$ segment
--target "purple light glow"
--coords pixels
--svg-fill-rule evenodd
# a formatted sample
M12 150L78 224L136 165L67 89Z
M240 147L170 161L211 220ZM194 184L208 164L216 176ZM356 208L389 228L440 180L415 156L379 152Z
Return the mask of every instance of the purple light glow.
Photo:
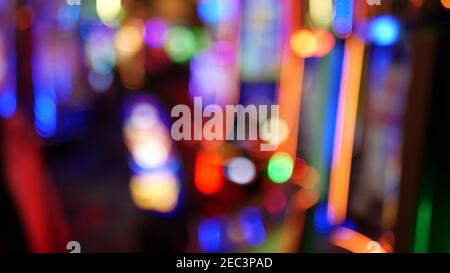
M145 44L152 48L158 48L163 46L167 38L168 31L168 27L166 23L161 19L157 18L150 18L145 24L145 29L144 40Z

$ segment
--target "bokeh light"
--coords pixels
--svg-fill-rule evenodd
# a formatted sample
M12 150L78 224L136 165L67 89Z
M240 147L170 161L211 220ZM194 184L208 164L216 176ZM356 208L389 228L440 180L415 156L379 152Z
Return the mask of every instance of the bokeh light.
M329 54L334 47L335 45L335 39L333 35L329 32L324 30L320 30L315 33L315 34L317 41L317 47L315 53L315 57L323 57Z
M183 63L189 60L196 50L196 42L195 37L191 30L185 27L181 26L170 27L168 34L167 41L165 47L167 53L171 60L177 63Z
M0 1L0 163L0 193L13 201L11 208L0 205L2 224L9 229L0 239L0 252L10 250L8 239L23 238L25 244L11 244L11 250L46 252L64 251L70 233L83 244L83 252L110 251L139 252L323 252L444 252L450 249L450 223L447 216L449 190L443 181L448 177L444 151L450 150L448 142L439 129L448 122L448 62L450 1L405 0L401 1L305 0L54 0Z
M110 26L114 26L117 24L117 20L122 8L121 0L96 0L96 7L97 13L100 19L105 25Z
M444 8L449 9L450 9L450 0L441 0L441 4L442 4Z
M144 31L142 23L139 21L134 21L127 24L120 28L116 35L115 40L115 47L117 51L119 57L124 59L132 57L135 54L142 48L143 44L143 37Z
M389 16L381 16L372 20L369 25L368 34L369 40L375 44L381 46L389 46L394 44L398 41L400 34L400 26L398 21L395 17Z
M221 22L228 21L235 19L239 11L239 1L235 0L199 0L198 7L198 14L202 21L208 24L215 25Z
M165 21L159 18L151 18L145 22L145 28L144 41L146 45L152 48L157 48L162 47L165 43L167 38L168 32L168 27Z
M312 22L315 27L324 28L329 28L327 27L331 24L333 13L333 0L309 0L310 17Z
M180 187L177 177L168 171L159 171L154 173L144 174L140 174L133 177L130 182L130 189L132 198L137 207L144 210L150 210L163 213L167 213L173 211L177 206Z
M293 172L294 164L292 157L288 154L283 152L278 152L273 155L270 159L268 165L268 175L271 180L276 183L284 183L288 181L291 177Z
M241 185L250 183L255 178L256 170L254 163L248 159L244 157L235 157L230 160L227 164L226 174L228 179L233 182Z
M198 238L199 244L202 249L207 252L214 252L219 250L221 243L221 229L222 229L220 220L215 218L210 218L203 221L199 223L198 230Z
M222 163L222 158L220 154L215 152L205 151L201 151L196 155L195 164L195 185L198 191L206 195L210 195L218 193L221 191L224 185L224 175Z
M248 207L241 212L239 217L244 238L250 246L257 246L261 244L265 241L266 237L266 232L261 213L260 209L253 207Z
M124 133L127 146L133 156L134 161L141 169L152 169L164 166L168 160L171 150L171 143L170 136L167 130L159 120L158 113L154 106L148 103L143 103L135 105L129 117L124 126Z
M291 47L293 51L297 56L305 58L310 57L312 57L316 51L318 47L318 42L315 36L311 31L305 30L299 30L293 34L290 41Z
M353 15L354 9L353 11L354 0L342 0L338 1L334 1L335 5L335 11L332 24L333 26L333 30L337 36L342 38L347 37L352 33L353 27Z
M105 27L101 25L97 25L92 27L89 33L86 45L86 52L90 67L97 73L102 74L106 74L111 72L116 63L116 53L114 47L114 34L110 30Z

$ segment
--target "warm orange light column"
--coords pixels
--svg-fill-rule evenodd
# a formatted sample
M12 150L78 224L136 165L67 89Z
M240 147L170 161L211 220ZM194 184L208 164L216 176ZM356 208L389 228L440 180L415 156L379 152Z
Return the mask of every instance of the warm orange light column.
M278 92L278 101L280 108L280 120L284 120L288 126L290 130L289 136L285 142L281 143L279 150L288 153L295 159L296 156L298 137L299 120L302 96L304 64L304 59L295 56L293 51L289 42L286 42L283 49L280 73L280 80ZM287 31L289 38L296 30L300 29L300 2L290 0L286 0L286 11L288 17Z
M329 199L327 217L329 222L336 224L343 222L346 217L352 158L356 119L364 54L364 42L360 39L353 36L346 41L345 53L338 106L337 120L330 180Z

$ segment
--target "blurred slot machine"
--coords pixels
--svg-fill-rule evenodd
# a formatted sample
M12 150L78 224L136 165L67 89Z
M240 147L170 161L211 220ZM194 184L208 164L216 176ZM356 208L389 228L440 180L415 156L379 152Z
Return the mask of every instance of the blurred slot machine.
M282 177L284 172L289 172L291 165L290 159L282 156L275 160L269 175L278 182L271 181L267 176L267 162L271 153L260 152L257 141L231 140L220 144L210 143L197 153L195 167L195 186L202 196L203 209L200 209L192 226L197 228L191 232L197 242L190 245L190 250L210 252L232 251L232 252L280 249L278 240L291 188L279 184L287 181L286 177ZM282 36L282 11L277 1L219 1L208 0L199 2L199 17L211 28L213 40L211 53L199 55L191 61L191 72L194 78L198 71L210 71L204 81L191 81L191 92L204 97L206 103L229 104L240 104L244 106L269 106L274 104L278 77ZM259 120L258 127L270 126L270 115L264 120ZM205 89L192 83L210 83ZM210 65L211 70L200 70L200 65ZM247 126L251 122L247 120L244 124L238 122L235 126ZM222 91L205 92L214 86ZM281 165L281 174L274 170ZM214 13L215 8L223 11L218 14ZM221 94L218 98L208 94ZM217 81L211 84L211 78ZM270 142L269 136L264 141Z

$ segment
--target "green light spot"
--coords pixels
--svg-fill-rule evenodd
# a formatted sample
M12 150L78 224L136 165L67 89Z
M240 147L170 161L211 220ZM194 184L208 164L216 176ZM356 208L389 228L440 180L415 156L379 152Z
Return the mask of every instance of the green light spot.
M285 183L291 178L293 170L294 164L293 160L289 154L285 153L275 153L269 161L268 168L268 175L271 180L276 183Z
M196 38L196 51L198 51L210 48L212 41L211 43L211 38L209 33L208 30L207 30L203 28L195 28L193 32Z
M188 29L181 26L176 26L178 27L173 27L169 29L167 40L165 47L166 52L171 60L177 63L183 63L189 60L196 50L196 38L192 32Z
M428 198L426 198L419 203L417 218L416 229L414 248L414 252L419 253L426 253L428 250L429 238L431 222L432 212L432 201Z

